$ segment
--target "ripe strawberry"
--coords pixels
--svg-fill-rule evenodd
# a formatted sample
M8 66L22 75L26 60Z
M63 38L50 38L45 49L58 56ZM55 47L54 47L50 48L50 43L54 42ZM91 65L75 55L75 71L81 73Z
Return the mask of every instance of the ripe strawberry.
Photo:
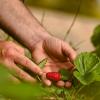
M57 72L50 72L46 73L47 80L48 79L52 81L57 81L61 80L61 74Z

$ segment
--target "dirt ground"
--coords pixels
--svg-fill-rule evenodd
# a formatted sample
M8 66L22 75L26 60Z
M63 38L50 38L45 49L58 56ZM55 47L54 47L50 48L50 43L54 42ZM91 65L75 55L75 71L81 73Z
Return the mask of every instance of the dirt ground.
M66 40L67 41L72 42L75 47L78 48L77 52L84 51L90 51L94 49L91 43L90 38L92 34L93 30L96 25L100 24L100 20L95 19L91 18L84 17L82 16L78 16L76 21L70 32L70 36L69 34ZM41 21L42 16L44 11L45 11L45 15L43 23L43 26L51 33L55 36L62 39L64 38L65 34L67 31L69 27L72 22L74 15L69 14L55 11L44 10L42 9L30 8L32 12L39 21ZM1 30L0 34L0 38L5 39L6 37L6 36Z

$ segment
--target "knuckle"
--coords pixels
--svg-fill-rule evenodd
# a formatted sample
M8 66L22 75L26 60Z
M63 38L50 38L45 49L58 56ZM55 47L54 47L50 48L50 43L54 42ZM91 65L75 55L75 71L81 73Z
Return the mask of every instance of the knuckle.
M4 50L3 55L6 57L13 57L15 54L15 50L13 48L9 48L9 49Z
M6 44L6 48L11 48L12 49L13 48L20 53L24 54L24 49L20 46L15 43L11 42L13 41L8 41Z

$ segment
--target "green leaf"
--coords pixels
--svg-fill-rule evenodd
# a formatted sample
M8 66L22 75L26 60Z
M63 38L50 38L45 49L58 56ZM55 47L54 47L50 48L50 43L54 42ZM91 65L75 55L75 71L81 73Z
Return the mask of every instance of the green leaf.
M10 84L6 83L1 85L0 83L0 94L1 94L6 97L11 98L15 100L29 100L37 98L39 95L40 97L43 96L45 94L46 94L43 88L38 84L36 84L32 85L23 83L15 85L16 84L8 83Z
M36 98L43 98L41 97L49 95L49 93L45 88L40 85L42 84L37 83L32 85L27 83L14 84L13 82L8 79L9 73L5 68L5 65L0 64L0 95L1 95L6 98L10 98L12 100L31 100L35 99L36 100L40 100ZM9 100L7 99L6 99L4 100ZM1 97L0 99L1 100Z
M98 77L98 82L99 80L99 76L100 72L99 72L96 70L99 70L100 71L100 69L99 58L95 55L97 54L90 53L84 52L86 53L82 53L77 56L74 62L76 68L74 69L76 69L73 73L74 75L82 84L87 85L97 80L96 78Z
M100 81L100 62L95 66L95 70L94 68L93 72L95 75L95 79L96 81Z
M92 83L92 84L81 87L80 89L76 91L76 96L74 93L74 95L76 99L74 100L100 100L100 82L96 82ZM83 99L77 99L81 97L82 95Z
M68 70L62 69L58 72L61 74L62 78L62 80L64 80L65 81L70 79L71 75L71 74Z
M8 79L10 74L9 74L8 70L7 70L5 65L4 64L0 64L0 85L2 83L3 85L4 82L8 82L10 80Z
M97 27L95 28L92 36L91 39L92 42L95 47L100 46L100 25L97 25L99 26L95 26Z
M84 52L86 53L80 53L82 54L78 55L74 62L75 65L77 70L83 75L86 73L90 72L92 69L93 67L94 69L95 65L99 62L99 58L95 55L97 54L90 53Z
M74 75L83 85L87 85L95 81L95 74L93 73L88 73L90 74L81 75L77 70L76 72L75 70Z
M47 62L47 58L43 59L38 65L41 67L39 68L43 68Z
M96 47L95 51L93 51L95 54L96 52L96 54L100 59L100 45Z

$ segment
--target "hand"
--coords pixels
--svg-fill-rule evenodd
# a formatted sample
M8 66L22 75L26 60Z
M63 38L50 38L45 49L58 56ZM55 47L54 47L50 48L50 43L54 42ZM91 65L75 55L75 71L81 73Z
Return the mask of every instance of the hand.
M50 86L52 82L50 80L46 79L45 73L50 72L58 72L61 68L70 69L74 66L73 65L71 62L75 59L76 55L76 52L70 47L68 43L66 43L63 41L54 37L51 37L47 38L44 40L37 43L34 47L32 51L32 56L35 62L38 63L45 58L47 58L47 63L43 69L44 74L43 74L42 78L44 83L49 86Z
M22 69L25 69L23 68L22 67L22 66L34 73L41 75L42 73L41 69L28 58L26 57L24 53L24 49L22 48L18 45L14 43L9 41L10 42L6 41L0 41L0 63L2 63L6 65L6 67L11 73L14 72L13 75L13 79L15 79L15 77L16 77L24 81L33 83L34 81L35 83L35 79ZM21 67L17 65L22 65Z

